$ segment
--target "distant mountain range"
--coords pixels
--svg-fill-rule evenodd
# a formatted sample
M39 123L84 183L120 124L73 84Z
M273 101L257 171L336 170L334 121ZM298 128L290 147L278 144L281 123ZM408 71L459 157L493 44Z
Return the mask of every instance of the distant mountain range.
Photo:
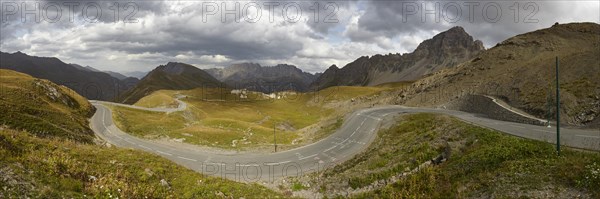
M86 67L77 64L73 64L73 62L71 65L81 70L97 72L103 72L108 74L115 78L119 79L120 80L124 80L128 78L137 79L139 80L139 78L135 77L126 76L120 73L111 71L101 71L94 68L90 66L84 66Z
M133 104L143 97L150 94L155 91L164 89L171 90L183 90L201 87L212 88L225 86L224 84L206 72L194 66L188 64L175 62L170 62L165 65L161 65L151 71L132 88L120 96L117 101L122 103Z
M148 74L148 72L138 71L132 71L130 72L124 72L120 74L122 74L129 77L134 77L140 79L141 79Z
M432 73L441 69L454 66L470 59L485 50L481 41L475 40L461 27L454 27L444 32L440 33L432 38L424 41L411 53L401 54L375 55L371 57L365 56L361 57L345 66L341 69L334 65L330 67L315 81L311 85L311 89L322 89L327 87L344 85L349 86L371 86L389 82L412 81L419 79L425 75Z
M47 57L42 57L30 56L21 52L11 53L0 52L0 68L4 69L8 69L28 74L37 78L47 79L57 84L64 85L85 97L91 99L111 101L117 96L137 83L138 79L132 78L118 79L105 72L100 72L90 67L84 67L77 65L68 64L63 62L57 58Z
M281 64L274 66L262 66L256 63L241 63L222 68L205 69L205 71L212 75L212 76L228 85L230 87L238 89L245 89L267 93L289 90L304 92L309 90L310 84L319 76L305 72L293 65Z

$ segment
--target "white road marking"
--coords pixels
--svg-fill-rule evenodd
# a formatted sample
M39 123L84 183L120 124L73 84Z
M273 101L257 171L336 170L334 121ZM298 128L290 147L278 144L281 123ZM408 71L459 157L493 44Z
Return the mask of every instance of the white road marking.
M333 146L323 151L325 152L329 151L338 146L336 145L334 146Z
M137 145L143 148L148 150L152 150L152 149L143 145L139 144Z
M198 160L194 159L188 158L180 156L176 156L179 158L187 160L196 162Z
M156 152L167 155L172 156L172 154L158 150L156 150Z
M331 159L332 162L336 160L336 158L328 155L324 153L321 154Z
M224 163L218 163L210 162L206 162L203 164L217 165L221 165L222 166L227 164Z
M301 160L302 160L317 156L317 154L314 154L312 155L300 158L298 159Z
M383 120L381 118L375 117L368 115L367 116L367 117L375 120L379 121Z
M279 165L284 164L291 162L292 161L282 161L284 162L270 163L266 163L265 165L271 166L275 165Z
M595 138L600 138L600 136L595 136L581 135L576 135L574 136L580 137Z

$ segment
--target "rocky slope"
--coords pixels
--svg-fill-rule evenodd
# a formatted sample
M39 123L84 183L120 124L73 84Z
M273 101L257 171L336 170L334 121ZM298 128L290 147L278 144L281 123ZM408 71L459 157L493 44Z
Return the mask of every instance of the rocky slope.
M31 75L36 78L47 79L57 84L64 85L89 99L105 100L108 101L113 100L120 93L133 86L138 81L131 79L120 80L109 75L103 72L99 72L87 70L82 70L75 66L63 62L57 58L49 57L42 57L30 56L20 52L12 53L13 54L0 52L0 68L13 70Z
M150 94L155 91L164 89L173 90L186 90L200 87L211 88L222 87L225 85L204 71L191 65L189 65L184 63L170 62L168 64L159 66L150 72L143 78L140 81L137 85L124 93L119 97L118 101L123 103L132 104L136 102L143 97Z
M560 62L561 122L576 125L598 126L600 119L600 25L593 23L573 23L571 24L557 24L551 27L515 36L500 43L471 60L451 69L443 70L414 83L411 88L397 93L396 103L404 103L408 105L427 106L442 106L454 100L461 100L465 94L477 94L495 96L505 101L510 105L540 118L556 118L555 99L555 58L558 57Z
M254 63L243 63L239 64L235 64L224 68L216 68L205 70L216 78L233 88L241 89L245 88L245 89L267 93L289 90L304 92L309 90L309 85L315 80L317 76L303 71L293 65L281 64L274 66L264 66Z
M475 40L460 27L454 27L444 32L440 33L432 38L424 41L411 53L401 54L375 55L371 57L365 56L359 58L353 62L348 64L341 69L334 65L327 69L316 81L312 83L311 88L316 89L322 89L327 87L340 85L359 86L367 86L376 85L389 82L410 81L416 80L427 74L446 68L454 66L472 58L482 51L485 51L481 41Z

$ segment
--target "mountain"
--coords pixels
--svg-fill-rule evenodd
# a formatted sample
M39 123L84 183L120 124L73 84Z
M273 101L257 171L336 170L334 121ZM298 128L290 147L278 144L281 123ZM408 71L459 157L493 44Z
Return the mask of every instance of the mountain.
M148 72L136 71L130 71L132 72L127 72L121 73L124 75L130 77L134 77L140 79L141 79L148 74Z
M140 80L139 79L134 77L132 78L129 77L124 75L117 72L109 71L101 71L94 68L90 66L83 66L76 64L71 63L70 65L71 65L75 67L80 70L96 72L103 72L108 74L111 76L120 80L124 80L130 78L130 79L128 80L135 81L133 78Z
M82 66L78 64L72 63L68 64L72 66L73 66L78 69L80 70L87 71L98 72L102 72L90 66Z
M266 93L288 90L293 90L303 92L308 91L310 83L317 79L315 75L305 72L293 65L281 64L274 66L264 66L254 63L241 63L222 68L215 68L206 70L209 74L233 88L244 88L250 90Z
M0 68L14 70L19 72L28 74L36 78L47 79L57 84L64 85L85 97L89 99L105 100L108 101L113 100L120 93L131 87L136 82L131 80L123 81L113 77L103 72L98 72L80 69L86 67L75 66L63 62L57 58L49 57L44 57L30 56L20 52L12 53L13 54L0 52Z
M123 80L128 78L130 78L122 74L116 72L110 71L101 71L104 72L115 78L120 79L118 80ZM132 77L136 79L138 78Z
M0 69L0 108L3 112L0 115L0 124L5 125L13 129L25 130L40 137L63 138L82 142L91 143L95 136L89 127L88 118L93 114L95 110L87 100L65 86L58 85L47 80L39 79L33 77L25 74L10 70Z
M171 90L184 90L202 87L214 88L223 86L223 83L216 79L206 72L189 64L173 62L169 62L168 64L159 66L150 72L143 78L139 82L136 86L132 88L119 97L119 101L123 103L132 104L136 102L143 97L150 94L155 91L164 89Z
M343 85L356 86L371 86L390 82L409 81L413 81L418 79L425 75L432 73L441 69L451 67L470 59L485 50L481 41L477 40L473 40L473 37L466 33L462 27L454 27L444 32L440 33L432 38L424 41L411 53L401 54L375 55L371 57L365 56L359 58L353 62L348 64L341 69L336 66L329 67L316 81L311 84L312 89L321 89L333 86Z
M600 25L595 23L572 23L570 24L557 24L551 27L515 36L499 43L494 47L482 53L475 58L456 67L436 73L414 83L411 89L399 94L399 103L416 106L431 106L442 105L454 100L461 100L461 95L465 93L480 94L494 96L505 101L510 105L540 118L556 118L555 97L555 60L558 56L560 64L559 69L561 105L561 122L573 125L600 125Z

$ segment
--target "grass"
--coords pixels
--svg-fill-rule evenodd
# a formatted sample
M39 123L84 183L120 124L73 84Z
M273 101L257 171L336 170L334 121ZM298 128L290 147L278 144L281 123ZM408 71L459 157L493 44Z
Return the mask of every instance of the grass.
M81 198L85 197L100 198L209 198L222 197L271 198L283 196L257 184L245 184L202 175L156 155L134 150L108 147L93 144L95 135L89 128L88 119L93 112L93 108L83 97L64 87L20 73L8 70L0 70L0 105L2 112L0 118L0 198ZM156 120L178 119L149 113L143 116Z
M403 117L402 121L389 129L381 131L372 145L364 152L344 163L324 171L321 182L315 181L322 193L327 193L340 187L362 188L382 180L389 180L393 176L409 171L443 153L449 156L448 160L438 165L427 167L405 177L400 177L398 181L373 190L353 195L358 198L442 198L489 197L500 198L537 197L547 193L549 197L570 198L579 195L596 198L600 196L600 159L600 154L596 152L585 152L564 148L560 157L556 156L554 145L538 141L529 140L507 135L491 130L470 125L448 116L428 114L416 114Z
M93 133L88 127L87 118L92 114L94 109L85 99L66 87L57 85L46 80L36 79L28 75L9 70L0 69L0 110L2 110L2 114L0 114L0 125L6 125L14 129L21 129L26 130L40 137L48 137L61 138L90 143L93 139Z
M219 178L205 176L175 164L159 156L130 149L108 148L58 139L46 139L33 137L29 133L14 130L2 129L0 133L0 172L3 176L0 181L3 187L0 191L0 198L26 197L39 198L79 198L83 197L102 198L118 197L123 198L214 198L219 197L274 198L283 196L260 185L239 183ZM166 181L168 185L161 185L161 180Z
M173 96L176 94L172 91L170 91L158 92L157 90L156 94L151 94L150 97L140 99L135 105L143 107L166 107L175 108L179 105Z
M298 93L294 95L286 95L279 99L273 99L265 98L261 93L249 92L248 98L242 99L237 95L231 94L229 90L200 88L182 91L157 91L150 95L143 98L135 105L148 107L153 104L160 104L159 101L172 99L177 93L188 96L180 100L187 102L189 108L185 111L168 114L150 112L118 107L111 107L116 124L122 129L137 136L150 138L167 137L171 139L183 139L187 143L231 149L242 150L259 147L271 148L273 141L273 126L277 129L277 143L283 148L293 148L300 145L297 140L305 141L302 129L327 119L337 118L351 110L338 110L328 106L332 103L346 102L362 96L372 96L392 88L388 86L384 88L376 87L332 87L317 92L305 93ZM343 122L338 119L335 124L324 127L317 133L318 139L328 136Z

